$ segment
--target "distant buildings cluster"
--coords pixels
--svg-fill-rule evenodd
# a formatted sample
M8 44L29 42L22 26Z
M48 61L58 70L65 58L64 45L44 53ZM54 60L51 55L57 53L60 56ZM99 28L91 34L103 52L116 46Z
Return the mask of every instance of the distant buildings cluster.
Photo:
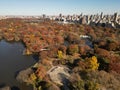
M57 16L48 16L44 14L40 16L0 16L0 19L13 18L33 18L37 20L44 19L53 20L57 21L61 23L74 23L85 24L94 26L98 26L109 27L120 28L120 15L117 14L119 13L115 13L112 15L104 15L103 12L101 14L91 15L82 15L84 14L76 15L65 15L67 16L60 14Z
M63 23L69 22L70 23L74 23L85 24L95 26L93 25L98 26L109 27L120 28L120 15L117 14L119 13L115 13L112 15L103 15L103 14L102 12L99 16L99 14L93 15L82 15L84 14L78 15L71 15L73 16L70 15L66 16L62 16L62 15L61 13L58 17L54 17L53 19L59 21L63 21Z

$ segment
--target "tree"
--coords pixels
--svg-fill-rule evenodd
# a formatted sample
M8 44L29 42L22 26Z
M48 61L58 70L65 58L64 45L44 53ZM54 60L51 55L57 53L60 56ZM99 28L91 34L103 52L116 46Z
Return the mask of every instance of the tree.
M77 44L73 44L69 45L67 52L68 50L68 54L71 54L72 55L79 52L79 49Z
M86 64L86 68L89 70L97 70L99 66L99 62L98 64L97 59L95 56L93 56L89 58L86 58L85 62Z

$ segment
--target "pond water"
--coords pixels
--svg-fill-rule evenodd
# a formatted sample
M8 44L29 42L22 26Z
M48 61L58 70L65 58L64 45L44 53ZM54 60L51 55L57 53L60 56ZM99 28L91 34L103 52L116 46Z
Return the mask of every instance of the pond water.
M8 86L12 87L12 90L32 90L31 86L28 86L24 84L19 83L15 78L15 77L18 71L19 72L21 70L28 68L29 66L34 65L36 61L34 59L32 55L30 56L26 56L22 54L24 49L24 45L20 42L14 42L10 43L5 41L6 40L1 40L0 43L0 86L4 85L8 85Z

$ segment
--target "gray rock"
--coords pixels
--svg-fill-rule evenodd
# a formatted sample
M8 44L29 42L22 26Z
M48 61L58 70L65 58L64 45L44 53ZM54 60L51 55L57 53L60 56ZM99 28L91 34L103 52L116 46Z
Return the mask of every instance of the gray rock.
M62 85L66 83L70 76L69 70L70 71L67 67L63 66L55 66L51 68L47 73L49 76L52 82L56 83L57 84Z

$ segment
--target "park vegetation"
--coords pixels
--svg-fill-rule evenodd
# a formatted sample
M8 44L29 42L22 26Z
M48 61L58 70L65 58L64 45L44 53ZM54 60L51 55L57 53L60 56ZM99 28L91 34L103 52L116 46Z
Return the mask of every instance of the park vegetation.
M39 56L39 61L34 65L30 67L32 71L28 75L28 79L27 77L25 83L33 85L33 89L36 90L66 90L66 88L69 90L120 90L120 29L92 26L76 24L60 24L54 21L48 21L44 20L40 22L35 23L33 22L26 22L26 19L10 18L6 19L0 20L0 40L4 39L7 41L12 42L10 41L18 42L18 41L23 43L25 47L25 49L23 52L24 55L31 55L35 54ZM54 82L49 78L48 71L55 66L61 66L66 67L70 70L69 75L71 75L67 79L68 83L60 82L63 83L62 85ZM91 37L89 38L80 38L80 35L85 35Z

